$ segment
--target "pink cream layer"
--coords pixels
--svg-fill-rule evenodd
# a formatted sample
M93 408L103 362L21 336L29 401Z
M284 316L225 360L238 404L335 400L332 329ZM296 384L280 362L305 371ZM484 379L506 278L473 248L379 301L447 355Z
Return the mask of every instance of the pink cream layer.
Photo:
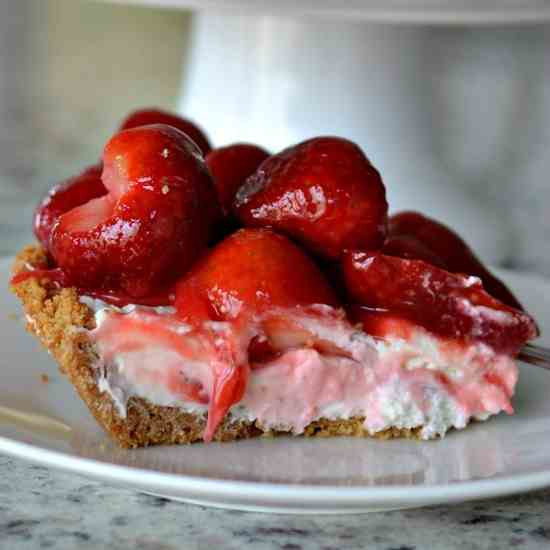
M226 323L206 323L202 330L192 329L166 310L135 306L119 309L93 300L97 328L90 332L99 352L100 388L109 392L124 416L127 400L133 395L145 398L157 405L176 406L202 415L207 413L213 390L216 373L220 371L220 348L232 348L231 360L245 365L249 375L242 399L230 409L231 418L253 421L268 429L283 429L298 434L311 422L320 418L339 419L363 416L366 429L375 432L392 427L407 428L422 427L421 436L427 439L444 435L450 427L463 428L473 418L483 418L501 411L512 413L511 399L517 379L517 367L510 357L494 354L490 348L479 344L459 345L437 338L417 326L406 339L389 335L383 339L375 339L353 327L343 316L326 306L273 311L256 319L243 330ZM266 338L278 349L278 356L261 364L246 365L248 346L253 338Z

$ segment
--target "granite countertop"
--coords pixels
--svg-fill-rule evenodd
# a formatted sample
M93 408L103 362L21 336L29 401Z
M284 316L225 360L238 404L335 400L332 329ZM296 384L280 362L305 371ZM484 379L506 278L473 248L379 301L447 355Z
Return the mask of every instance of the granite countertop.
M14 550L49 548L60 550L98 548L148 550L193 550L250 548L256 550L342 550L367 548L371 550L456 549L548 549L550 545L550 490L495 500L402 511L340 516L284 516L219 510L180 503L116 488L0 455L0 548Z

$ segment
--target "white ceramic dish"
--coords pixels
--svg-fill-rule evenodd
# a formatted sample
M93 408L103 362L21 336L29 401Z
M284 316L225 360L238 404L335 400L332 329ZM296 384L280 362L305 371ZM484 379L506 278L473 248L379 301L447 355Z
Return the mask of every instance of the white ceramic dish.
M484 498L550 486L550 373L523 365L517 397L515 416L502 415L436 442L388 441L351 439L309 440L292 437L184 447L161 447L128 451L118 448L108 440L71 387L36 341L23 329L19 306L6 290L9 260L0 260L0 332L1 336L0 375L0 452L132 489L205 505L246 510L292 513L343 513L393 509ZM536 316L545 334L550 334L550 282L536 277L506 274L506 278ZM49 383L42 381L41 374L48 374Z

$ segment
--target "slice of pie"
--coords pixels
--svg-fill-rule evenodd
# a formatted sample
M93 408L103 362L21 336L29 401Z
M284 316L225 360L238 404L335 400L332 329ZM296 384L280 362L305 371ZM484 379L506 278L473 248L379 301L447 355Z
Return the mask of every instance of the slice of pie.
M538 335L536 324L506 287L481 265L461 239L439 223L411 212L387 218L387 206L381 177L357 146L340 138L315 138L267 158L242 144L208 152L205 165L201 152L186 135L166 124L123 129L108 142L101 167L94 167L52 191L36 210L35 233L42 244L24 249L16 259L11 287L23 304L29 326L55 358L99 423L119 444L126 447L232 439L284 432L309 436L345 435L431 439L503 411L510 413L518 372L514 359L523 344ZM234 196L233 207L220 208L215 196L223 196L227 206L228 188Z

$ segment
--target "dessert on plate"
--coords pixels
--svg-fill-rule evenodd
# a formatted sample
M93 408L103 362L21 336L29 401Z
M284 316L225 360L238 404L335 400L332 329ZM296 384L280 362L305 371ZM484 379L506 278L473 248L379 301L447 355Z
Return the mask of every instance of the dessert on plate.
M213 150L202 130L188 120L158 110L133 113L106 145L101 162L53 188L36 210L33 227L39 244L26 247L16 258L10 287L23 303L29 328L52 354L94 416L112 438L124 447L229 440L279 432L312 436L343 435L432 439L504 411L512 414L512 398L519 373L514 358L525 343L538 335L536 324L505 285L490 273L456 234L440 223L412 211L389 216L383 180L359 147L345 138L315 137L272 155L254 144L237 143Z

